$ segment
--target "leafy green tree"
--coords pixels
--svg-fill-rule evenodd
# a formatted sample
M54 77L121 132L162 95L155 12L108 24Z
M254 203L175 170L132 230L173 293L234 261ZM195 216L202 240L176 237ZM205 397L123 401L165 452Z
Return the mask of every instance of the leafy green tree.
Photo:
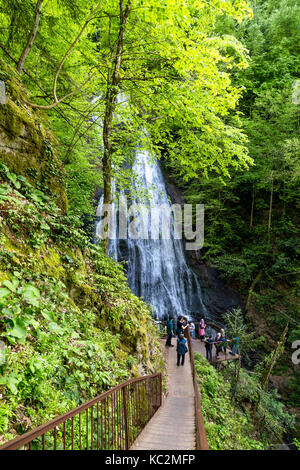
M182 190L188 202L205 204L205 239L201 257L203 261L219 268L222 276L229 284L239 290L246 305L247 314L259 325L259 316L274 325L270 333L277 340L276 334L278 327L284 328L287 320L297 328L299 317L296 299L299 293L297 278L299 271L299 244L297 240L297 227L299 223L298 197L300 181L299 176L299 101L297 97L297 81L299 74L299 45L300 41L299 2L292 0L285 0L279 4L271 0L248 2L254 10L254 19L246 19L237 26L230 17L221 17L215 22L216 35L233 35L248 49L249 65L246 69L232 70L232 84L242 86L244 90L238 104L239 118L248 138L247 147L254 164L246 171L231 171L230 176L220 176L213 167L196 176L186 184L177 162L172 163L166 162L166 167Z
M234 361L235 363L235 369L234 373L232 377L231 389L232 399L234 401L236 397L237 389L239 382L240 378L241 364L241 357L244 356L245 357L250 350L254 350L262 340L262 338L256 338L256 334L254 331L250 333L248 332L248 328L245 323L242 311L239 309L233 309L232 311L226 312L223 316L225 322L226 328L226 335L232 342L233 340L237 341L238 347L237 351L239 355L238 359Z
M118 185L128 185L128 174L123 167L123 162L131 159L137 144L142 142L157 154L163 149L169 161L177 165L181 175L187 180L212 168L220 175L228 174L231 167L247 167L251 162L245 147L245 137L234 114L234 109L241 94L240 86L233 86L230 78L232 71L244 68L247 64L245 48L231 35L214 35L215 25L219 17L229 17L236 25L251 13L245 1L217 0L211 2L191 0L176 5L170 0L163 5L157 0L110 1L106 0L89 2L89 13L83 0L37 3L33 1L26 5L19 0L0 0L0 17L3 25L0 42L0 47L5 57L15 63L17 68L22 57L23 80L32 92L31 106L46 110L60 141L59 147L62 158L74 174L73 163L78 168L83 155L88 161L92 172L93 161L99 160L99 184L104 183L105 203L111 200L111 181L113 177ZM125 110L117 100L122 91L129 101ZM103 143L99 143L100 121L103 125ZM142 135L146 132L149 137L147 143ZM96 94L100 97L96 100L90 100ZM28 33L28 24L33 25ZM24 37L29 39L24 46Z

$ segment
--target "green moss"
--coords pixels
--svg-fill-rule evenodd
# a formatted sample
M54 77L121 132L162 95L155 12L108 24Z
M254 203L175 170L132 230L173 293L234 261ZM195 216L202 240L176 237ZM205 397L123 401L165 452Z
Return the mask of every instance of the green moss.
M31 154L27 154L21 158L19 153L14 154L11 152L6 152L2 151L0 154L0 161L9 167L10 171L18 175L23 175L27 176L27 170L33 171L32 170L36 171L39 176L40 171L40 167L37 163L35 156L33 151Z
M93 288L87 284L83 283L77 283L74 285L73 283L69 290L69 294L71 298L72 298L76 305L78 305L81 307L88 306L91 308L95 302L96 304L97 302L97 297L95 292L93 292Z
M3 227L1 234L2 235L1 242L0 244L8 251L10 252L24 255L24 254L28 253L28 250L24 245L14 238L11 237L9 231Z
M132 376L135 377L139 377L140 375L140 370L138 366L139 365L133 365L132 370L131 368Z
M0 79L5 82L6 86L6 92L14 101L21 102L24 97L27 97L27 92L23 87L20 81L20 77L13 68L0 59Z
M56 199L57 205L66 213L68 210L68 202L66 194L64 191L61 191L61 192Z
M61 258L59 254L55 248L47 248L49 249L45 252L43 248L40 253L41 258L43 261L43 266L42 270L46 272L49 276L52 276L60 280L62 280L66 277L66 273L64 267L62 266L62 262Z
M2 122L3 127L8 131L8 136L12 139L21 134L23 122L19 115L18 111L18 107L8 98L7 100L7 104L0 106L0 117Z
M8 273L4 271L0 271L0 283L1 283L5 280L9 279L9 277L10 277Z
M25 92L25 90L21 88L21 84L15 80L13 80L10 78L5 80L6 82L6 91L11 97L14 101L20 101L22 100L22 96L24 96Z

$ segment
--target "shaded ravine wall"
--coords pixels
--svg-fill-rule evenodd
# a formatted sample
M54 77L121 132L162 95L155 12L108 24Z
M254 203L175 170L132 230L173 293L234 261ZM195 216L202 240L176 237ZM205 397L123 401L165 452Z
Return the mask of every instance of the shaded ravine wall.
M196 251L185 251L187 261L190 267L196 272L201 288L203 296L203 301L209 314L213 317L219 318L225 312L234 308L240 308L244 309L244 303L238 293L227 287L221 278L218 270L206 264L202 259L201 250ZM168 175L166 171L163 172L167 192L171 199L172 203L183 204L185 203L184 194L176 185L173 179ZM205 211L204 213L204 235L205 233Z

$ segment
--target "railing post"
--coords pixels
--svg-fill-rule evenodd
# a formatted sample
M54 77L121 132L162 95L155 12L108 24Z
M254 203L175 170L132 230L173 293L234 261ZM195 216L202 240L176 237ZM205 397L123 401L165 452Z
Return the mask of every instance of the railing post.
M201 411L201 399L198 387L197 381L197 377L192 340L189 325L185 331L185 335L187 339L190 359L192 371L194 391L195 393L195 406L196 428L196 446L197 450L208 450L208 446L203 419Z
M162 403L162 376L161 372L159 377L160 383L160 402L159 402L161 407Z
M129 450L130 445L129 440L129 431L128 412L127 393L127 388L126 386L122 388L123 398L124 416L125 436L125 446L126 450Z

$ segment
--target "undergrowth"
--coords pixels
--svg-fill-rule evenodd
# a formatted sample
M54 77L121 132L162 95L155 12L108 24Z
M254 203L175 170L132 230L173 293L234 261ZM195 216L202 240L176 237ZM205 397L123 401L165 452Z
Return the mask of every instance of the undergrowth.
M195 361L199 385L202 396L202 412L209 446L210 450L265 450L275 448L283 442L283 437L287 428L291 429L294 424L294 417L284 411L284 406L280 401L276 391L269 393L260 389L258 380L254 373L250 373L241 368L239 382L233 397L232 388L232 381L234 374L234 363L229 364L222 370L218 370L213 366L199 353L195 353Z
M137 376L160 370L162 366L162 358L156 332L149 307L131 293L121 266L106 257L102 248L91 244L81 230L74 228L73 218L63 214L49 195L31 185L25 177L14 174L2 163L0 169L0 283L0 441L5 441L59 415L103 391L133 376Z

